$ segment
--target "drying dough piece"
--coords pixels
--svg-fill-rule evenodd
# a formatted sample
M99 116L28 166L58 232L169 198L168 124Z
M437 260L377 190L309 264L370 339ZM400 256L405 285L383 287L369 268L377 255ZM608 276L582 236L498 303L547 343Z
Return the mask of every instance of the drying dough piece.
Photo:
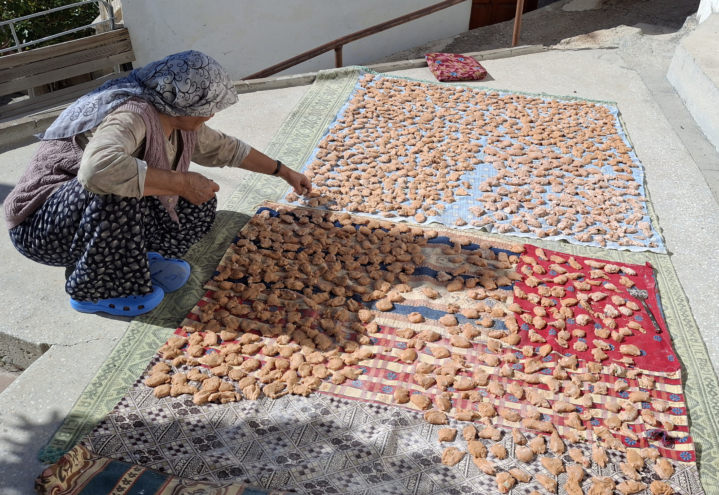
M261 389L257 383L253 383L253 384L246 387L242 389L243 395L249 400L256 400L260 397Z
M441 463L448 466L453 466L459 463L465 455L466 453L458 450L456 447L448 447L443 451Z
M438 359L443 359L449 357L451 354L449 350L445 347L437 346L429 348L432 353L433 356Z
M156 387L160 385L165 384L170 382L170 377L167 373L161 372L150 375L144 382L146 386L151 387Z
M438 440L441 444L441 442L453 442L456 436L457 430L452 428L443 428L438 431Z
M468 450L471 455L476 458L486 458L487 454L487 449L484 443L478 440L470 440L467 442L468 446Z
M416 335L417 338L426 342L434 342L439 341L441 337L440 334L434 331L430 330L425 330Z
M490 425L486 425L478 434L479 437L483 439L490 439L496 442L500 441L502 437L502 432L496 428Z
M534 458L534 453L532 449L528 447L520 446L515 448L515 454L517 459L525 463L533 462L532 461Z
M399 404L403 404L409 402L410 398L408 390L402 387L396 387L395 390L394 395L395 401Z
M424 321L424 317L419 313L417 312L413 312L415 313L410 313L407 318L410 323L420 323Z
M674 472L674 468L668 460L664 458L660 458L655 462L654 467L653 465L654 470L661 479L666 480L670 479Z
M670 486L663 482L658 480L654 480L650 485L650 488L652 495L673 495L675 492Z
M575 406L569 403L561 401L557 401L552 405L552 409L556 412L562 413L569 412L573 412L577 409L576 408Z
M565 472L565 468L561 458L551 458L544 456L541 458L541 462L544 468L548 470L552 475L557 476L561 473Z
M493 476L497 472L494 464L485 458L481 457L473 457L473 461L476 466L486 474Z
M631 495L643 491L648 487L645 484L637 481L628 480L623 482L619 484L616 488L619 491L624 495Z
M509 470L509 472L517 481L525 483L531 481L531 475L530 475L521 469L517 468L514 468Z
M458 322L456 318L453 314L446 314L439 319L439 323L445 326L450 327L457 326Z
M508 493L515 486L516 480L510 473L506 472L501 472L497 474L496 479L498 485L498 489L500 493L504 494Z
M627 451L627 463L633 468L639 471L643 469L645 464L643 459L638 449L631 449Z
M424 295L431 299L437 299L439 296L439 292L434 289L430 287L425 287L421 290L424 294Z
M161 384L154 387L153 393L154 397L158 398L163 398L169 396L170 396L172 386L169 384Z
M526 437L523 434L519 429L515 428L513 428L512 433L513 443L514 441L515 445L521 446L526 445L527 441Z
M544 454L546 451L546 443L544 438L542 435L538 435L529 442L529 446L534 454Z
M489 450L497 459L503 460L507 458L507 451L505 447L500 443L495 443L497 444L492 445Z
M445 413L437 410L429 410L424 414L424 418L428 423L436 425L448 424L447 417ZM456 433L456 430L453 431Z
M545 489L551 493L557 493L557 481L542 473L536 473L535 478Z
M398 356L400 360L404 362L409 364L413 362L417 359L417 352L413 349L409 348L401 351Z
M372 318L372 312L366 309L362 309L358 311L358 317L360 321L365 322L369 322Z
M410 396L410 401L416 406L420 409L423 410L429 409L432 403L430 399L426 396L419 393L415 393Z
M461 335L451 335L450 340L450 344L455 347L462 348L471 348L472 344L467 338Z
M616 484L614 480L610 477L594 477L591 479L593 483L590 489L587 493L587 495L613 495Z
M386 299L382 299L376 303L376 309L377 309L384 312L392 310L394 306L392 302Z
M591 461L584 456L581 450L575 448L567 450L571 459L588 469L591 465Z
M556 454L556 455L560 455L564 453L565 449L565 444L559 435L556 431L551 434L549 445L550 450Z
M477 431L475 427L472 425L468 425L463 429L463 433L462 434L464 439L468 442L476 440L477 435ZM470 451L471 453L471 448Z

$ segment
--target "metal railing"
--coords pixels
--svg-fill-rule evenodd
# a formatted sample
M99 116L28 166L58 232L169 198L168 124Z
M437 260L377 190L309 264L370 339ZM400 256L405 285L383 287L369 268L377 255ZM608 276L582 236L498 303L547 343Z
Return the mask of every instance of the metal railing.
M115 23L114 10L111 4L104 0L87 0L59 7L2 22L0 22L0 28L8 26L16 46L0 49L0 54L15 50L20 53L24 48L80 31L104 24L109 23L110 30L115 30ZM108 19L95 23L76 28L29 42L24 43L20 43L15 28L15 23L67 9L90 3L97 3L99 9L101 3L106 10L108 15Z
M343 46L349 43L423 17L464 2L468 0L446 0L437 4L431 6L371 27L337 39L311 50L272 66L266 69L246 77L242 80L256 79L270 76L318 56L331 50L335 50L335 63L336 67L342 67L342 50Z

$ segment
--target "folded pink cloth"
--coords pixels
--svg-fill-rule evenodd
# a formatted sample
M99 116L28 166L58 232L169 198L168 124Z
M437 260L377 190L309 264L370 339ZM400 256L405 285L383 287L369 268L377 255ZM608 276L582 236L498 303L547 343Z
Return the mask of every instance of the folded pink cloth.
M430 53L426 55L428 66L435 77L441 82L456 81L481 80L487 76L487 71L474 58L460 54L440 53Z

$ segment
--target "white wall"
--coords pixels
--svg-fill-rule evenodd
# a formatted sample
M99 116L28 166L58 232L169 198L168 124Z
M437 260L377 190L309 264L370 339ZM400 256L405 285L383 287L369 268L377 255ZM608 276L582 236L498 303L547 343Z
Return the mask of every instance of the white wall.
M234 81L338 38L437 3L440 0L123 0L124 21L129 30L137 60L135 68L170 54L191 49L202 51L212 56L226 68ZM343 48L343 65L364 64L426 42L455 35L468 30L471 2L467 1L436 13L349 44ZM334 67L334 50L287 70L283 74L301 73Z
M713 13L719 13L719 0L701 0L699 8L697 14L697 18L699 23L703 22Z

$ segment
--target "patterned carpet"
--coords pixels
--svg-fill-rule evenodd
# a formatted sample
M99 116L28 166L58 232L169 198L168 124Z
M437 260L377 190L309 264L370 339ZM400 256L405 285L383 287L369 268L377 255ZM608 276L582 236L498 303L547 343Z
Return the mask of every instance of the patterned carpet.
M137 380L162 343L166 340L203 293L202 284L209 278L227 246L261 201L268 199L280 199L285 192L281 184L265 177L253 175L232 195L209 237L193 248L187 260L193 264L193 277L184 289L166 299L153 315L131 324L128 331L91 383L59 431L40 455L42 461L53 462L85 436L115 407ZM719 383L713 371L702 339L668 256L649 252L639 253L609 251L596 248L533 240L531 244L569 254L636 264L649 263L655 269L665 317L675 350L683 367L684 391L702 484L708 494L719 493L719 422L715 413L719 408L716 392ZM265 152L298 169L306 162L354 87L361 71L358 67L322 72L311 89L292 113ZM304 400L324 402L330 398L317 396ZM408 412L401 411L407 421L412 422ZM381 418L383 413L378 408L377 417ZM350 407L361 407L354 401ZM657 225L649 204L650 214ZM261 400L256 407L263 407Z
M652 226L646 207L644 171L629 142L615 106L605 102L533 97L515 93L486 91L480 88L433 84L363 73L348 100L303 168L333 210L360 212L372 218L421 223L435 221L459 230L477 228L524 238L538 238L620 250L666 252L660 236ZM357 173L374 162L379 174ZM313 204L290 193L286 201ZM562 142L552 138L560 135L567 137Z
M507 252L513 244L474 236L456 236L450 231L439 230L439 236L421 252L426 259L406 281L412 287L434 287L442 295L429 301L417 291L405 293L406 299L388 313L375 313L379 330L365 347L376 355L359 363L363 374L342 384L333 384L328 376L310 398L287 396L280 399L197 405L187 396L157 398L145 383L157 357L115 408L81 443L94 453L192 480L216 482L242 482L268 489L280 488L307 494L341 493L450 494L466 493L498 494L494 481L467 458L456 466L447 467L437 462L447 445L468 450L462 437L441 445L435 441L440 426L428 425L415 405L398 406L392 395L399 386L435 400L436 392L413 382L414 366L397 361L402 350L407 348L407 339L398 336L399 329L430 330L443 336L421 352L421 363L440 366L444 359L432 356L431 349L450 347L448 329L437 322L452 303L465 310L477 304L464 291L446 292L447 282L438 283L435 274L452 269L453 264L443 251L451 245L447 235L458 241L467 241L466 252ZM703 495L696 470L693 440L689 437L679 371L670 345L653 331L648 313L638 310L631 319L649 331L627 338L641 349L636 368L657 381L648 391L652 398L670 401L667 412L657 412L656 420L672 420L675 443L668 449L656 440L648 444L643 418L630 425L637 439L622 437L625 448L637 449L653 446L674 465L674 474L667 482L677 494ZM571 464L568 449L575 448L591 458L590 441L598 442L595 431L611 416L605 405L628 397L629 392L614 390L614 383L625 383L632 391L640 389L635 379L622 380L610 375L608 365L587 390L590 394L604 384L609 392L593 396L591 429L576 431L563 415L543 408L541 420L553 424L567 447L557 456ZM477 388L484 405L491 404L499 411L517 411L519 417L495 417L491 423L504 434L488 443L489 449L501 445L507 452L506 458L489 458L499 470L519 469L531 477L543 471L538 457L526 464L517 457L510 429L519 425L517 419L534 410L526 398L509 393L499 396L484 388ZM500 368L482 360L486 341L470 349L453 349L473 371L481 368L509 391L522 380L500 375ZM593 463L587 470L587 475L612 477L618 485L624 480L619 465L627 460L624 454L613 450L605 468ZM659 315L650 269L635 265L629 267L639 289L648 290L651 306ZM212 302L218 284L210 280L207 293L182 324L183 329L196 322L204 306ZM516 373L522 372L531 360L518 351L527 341L512 347ZM548 372L566 355L562 347L541 359ZM515 495L542 488L535 480L518 486L510 492ZM477 400L455 399L456 410L473 410ZM642 470L641 481L647 485L660 478L650 469ZM541 392L549 401L572 400L564 393ZM417 311L426 319L415 325L407 320L407 313ZM503 317L493 317L491 329L505 328ZM235 252L229 248L218 268L218 274ZM193 368L182 364L173 368L175 374L188 372ZM550 327L540 330L547 339L556 334ZM468 424L452 420L450 426L461 429ZM579 359L578 371L587 371L586 361ZM182 328L177 328L177 337L189 337ZM538 434L524 431L530 442ZM588 476L583 486L586 491L592 486ZM626 325L628 316L618 319L618 325ZM222 344L206 348L221 352ZM265 337L266 346L274 343L273 337ZM528 336L527 328L520 332L523 341ZM505 303L490 301L495 309ZM568 328L579 328L572 318ZM264 203L272 211L279 205ZM549 250L543 254L549 257L557 254ZM528 255L539 256L530 248ZM586 265L590 260L576 258Z

